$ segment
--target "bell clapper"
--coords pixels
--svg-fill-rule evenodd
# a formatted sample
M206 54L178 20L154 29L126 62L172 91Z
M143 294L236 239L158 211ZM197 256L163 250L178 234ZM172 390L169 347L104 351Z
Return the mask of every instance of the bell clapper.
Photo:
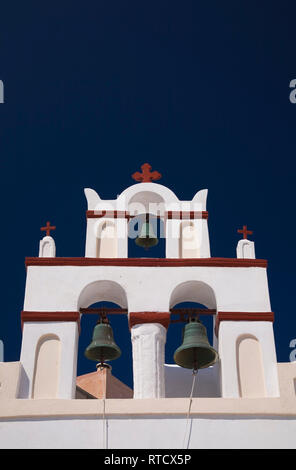
M106 369L110 369L111 371L112 367L112 366L108 364L103 361L100 362L96 365L97 371L98 369L102 371L102 370Z
M195 375L196 374L198 369L197 360L197 348L194 348L193 351L193 375Z

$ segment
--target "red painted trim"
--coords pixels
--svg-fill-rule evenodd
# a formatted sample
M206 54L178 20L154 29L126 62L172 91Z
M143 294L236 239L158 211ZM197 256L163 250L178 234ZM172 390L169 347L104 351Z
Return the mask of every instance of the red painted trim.
M184 259L170 258L96 258L74 257L53 257L49 258L41 257L27 257L25 260L25 265L27 266L130 266L153 267L192 267L197 266L220 267L252 267L267 268L267 260L259 259L227 258L188 258Z
M23 322L40 322L53 321L58 322L56 321L67 322L77 322L80 332L80 313L75 311L72 312L68 311L59 311L55 312L47 311L46 312L42 311L21 311L21 324L23 329Z
M168 219L208 219L208 212L206 211L168 211L166 214Z
M113 218L115 219L120 218L124 218L128 219L136 216L131 214L127 211L107 210L86 210L86 218ZM163 214L162 218L173 219L208 219L208 211L168 211ZM160 215L156 217L161 217Z
M129 317L129 328L133 328L132 327L137 324L150 323L159 323L163 325L166 329L169 327L170 321L170 313L166 312L130 312Z
M129 218L130 216L127 211L107 210L108 211L102 210L87 210L86 213L86 217L89 218L100 218L104 217L109 218Z
M215 333L217 337L218 335L219 325L221 321L269 321L274 322L274 312L218 312L215 323Z
M125 314L125 316L128 312L127 309L119 308L108 308L101 307L97 308L80 308L80 313L83 314L98 314L96 315L103 314L107 314L105 315L114 314Z

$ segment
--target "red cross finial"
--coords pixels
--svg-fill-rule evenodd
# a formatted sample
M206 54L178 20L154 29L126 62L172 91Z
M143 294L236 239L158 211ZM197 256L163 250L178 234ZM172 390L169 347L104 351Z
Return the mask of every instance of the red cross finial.
M253 231L247 230L247 226L245 225L244 224L243 229L241 229L237 230L238 233L242 233L243 234L243 238L246 239L247 239L247 235L252 235L253 233Z
M142 172L143 173L137 172L135 172L132 176L133 179L139 182L151 182L152 180L156 180L160 179L162 175L157 171L150 172L151 168L152 168L150 164L149 163L145 163L141 166Z
M42 231L46 231L46 235L49 236L50 236L50 232L51 230L55 230L56 228L55 226L51 226L50 223L51 222L47 222L45 227L41 227L40 230Z

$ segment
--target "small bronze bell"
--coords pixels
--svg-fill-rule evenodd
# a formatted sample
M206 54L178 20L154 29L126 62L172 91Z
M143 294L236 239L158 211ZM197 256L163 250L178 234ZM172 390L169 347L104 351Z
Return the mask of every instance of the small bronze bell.
M156 246L158 243L158 239L155 234L153 230L152 224L149 223L149 215L146 216L146 220L142 225L140 235L136 238L135 243L139 246L148 249L151 247Z
M198 320L190 320L183 329L183 341L181 346L174 352L174 360L180 367L197 370L208 367L215 363L218 359L218 354L216 350L210 346L207 336L206 327Z
M96 361L102 363L116 359L121 356L121 350L116 344L114 340L113 331L109 322L103 321L101 318L96 325L93 332L92 342L86 349L84 354L88 359Z

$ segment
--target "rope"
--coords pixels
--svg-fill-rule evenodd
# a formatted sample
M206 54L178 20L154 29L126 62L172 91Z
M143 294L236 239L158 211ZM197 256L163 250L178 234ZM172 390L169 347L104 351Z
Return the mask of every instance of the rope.
M187 433L188 423L189 423L191 407L192 403L194 389L196 378L198 371L199 370L195 369L192 374L193 376L192 385L189 400L189 405L187 413L186 421L186 425L184 437L183 442L183 450L185 447L185 441ZM189 447L190 436L191 432L188 433L188 438L186 448L187 450Z
M103 425L102 434L102 441L103 441L102 445L103 449L107 449L107 432L106 426L107 428L106 413L106 390L103 390L102 403L103 403L102 420L102 427ZM101 360L101 362L97 364L97 370L99 369L102 371L104 368L103 360Z
M107 449L106 432L106 424L105 407L105 397L103 397L103 411L102 415L103 433L103 449Z

